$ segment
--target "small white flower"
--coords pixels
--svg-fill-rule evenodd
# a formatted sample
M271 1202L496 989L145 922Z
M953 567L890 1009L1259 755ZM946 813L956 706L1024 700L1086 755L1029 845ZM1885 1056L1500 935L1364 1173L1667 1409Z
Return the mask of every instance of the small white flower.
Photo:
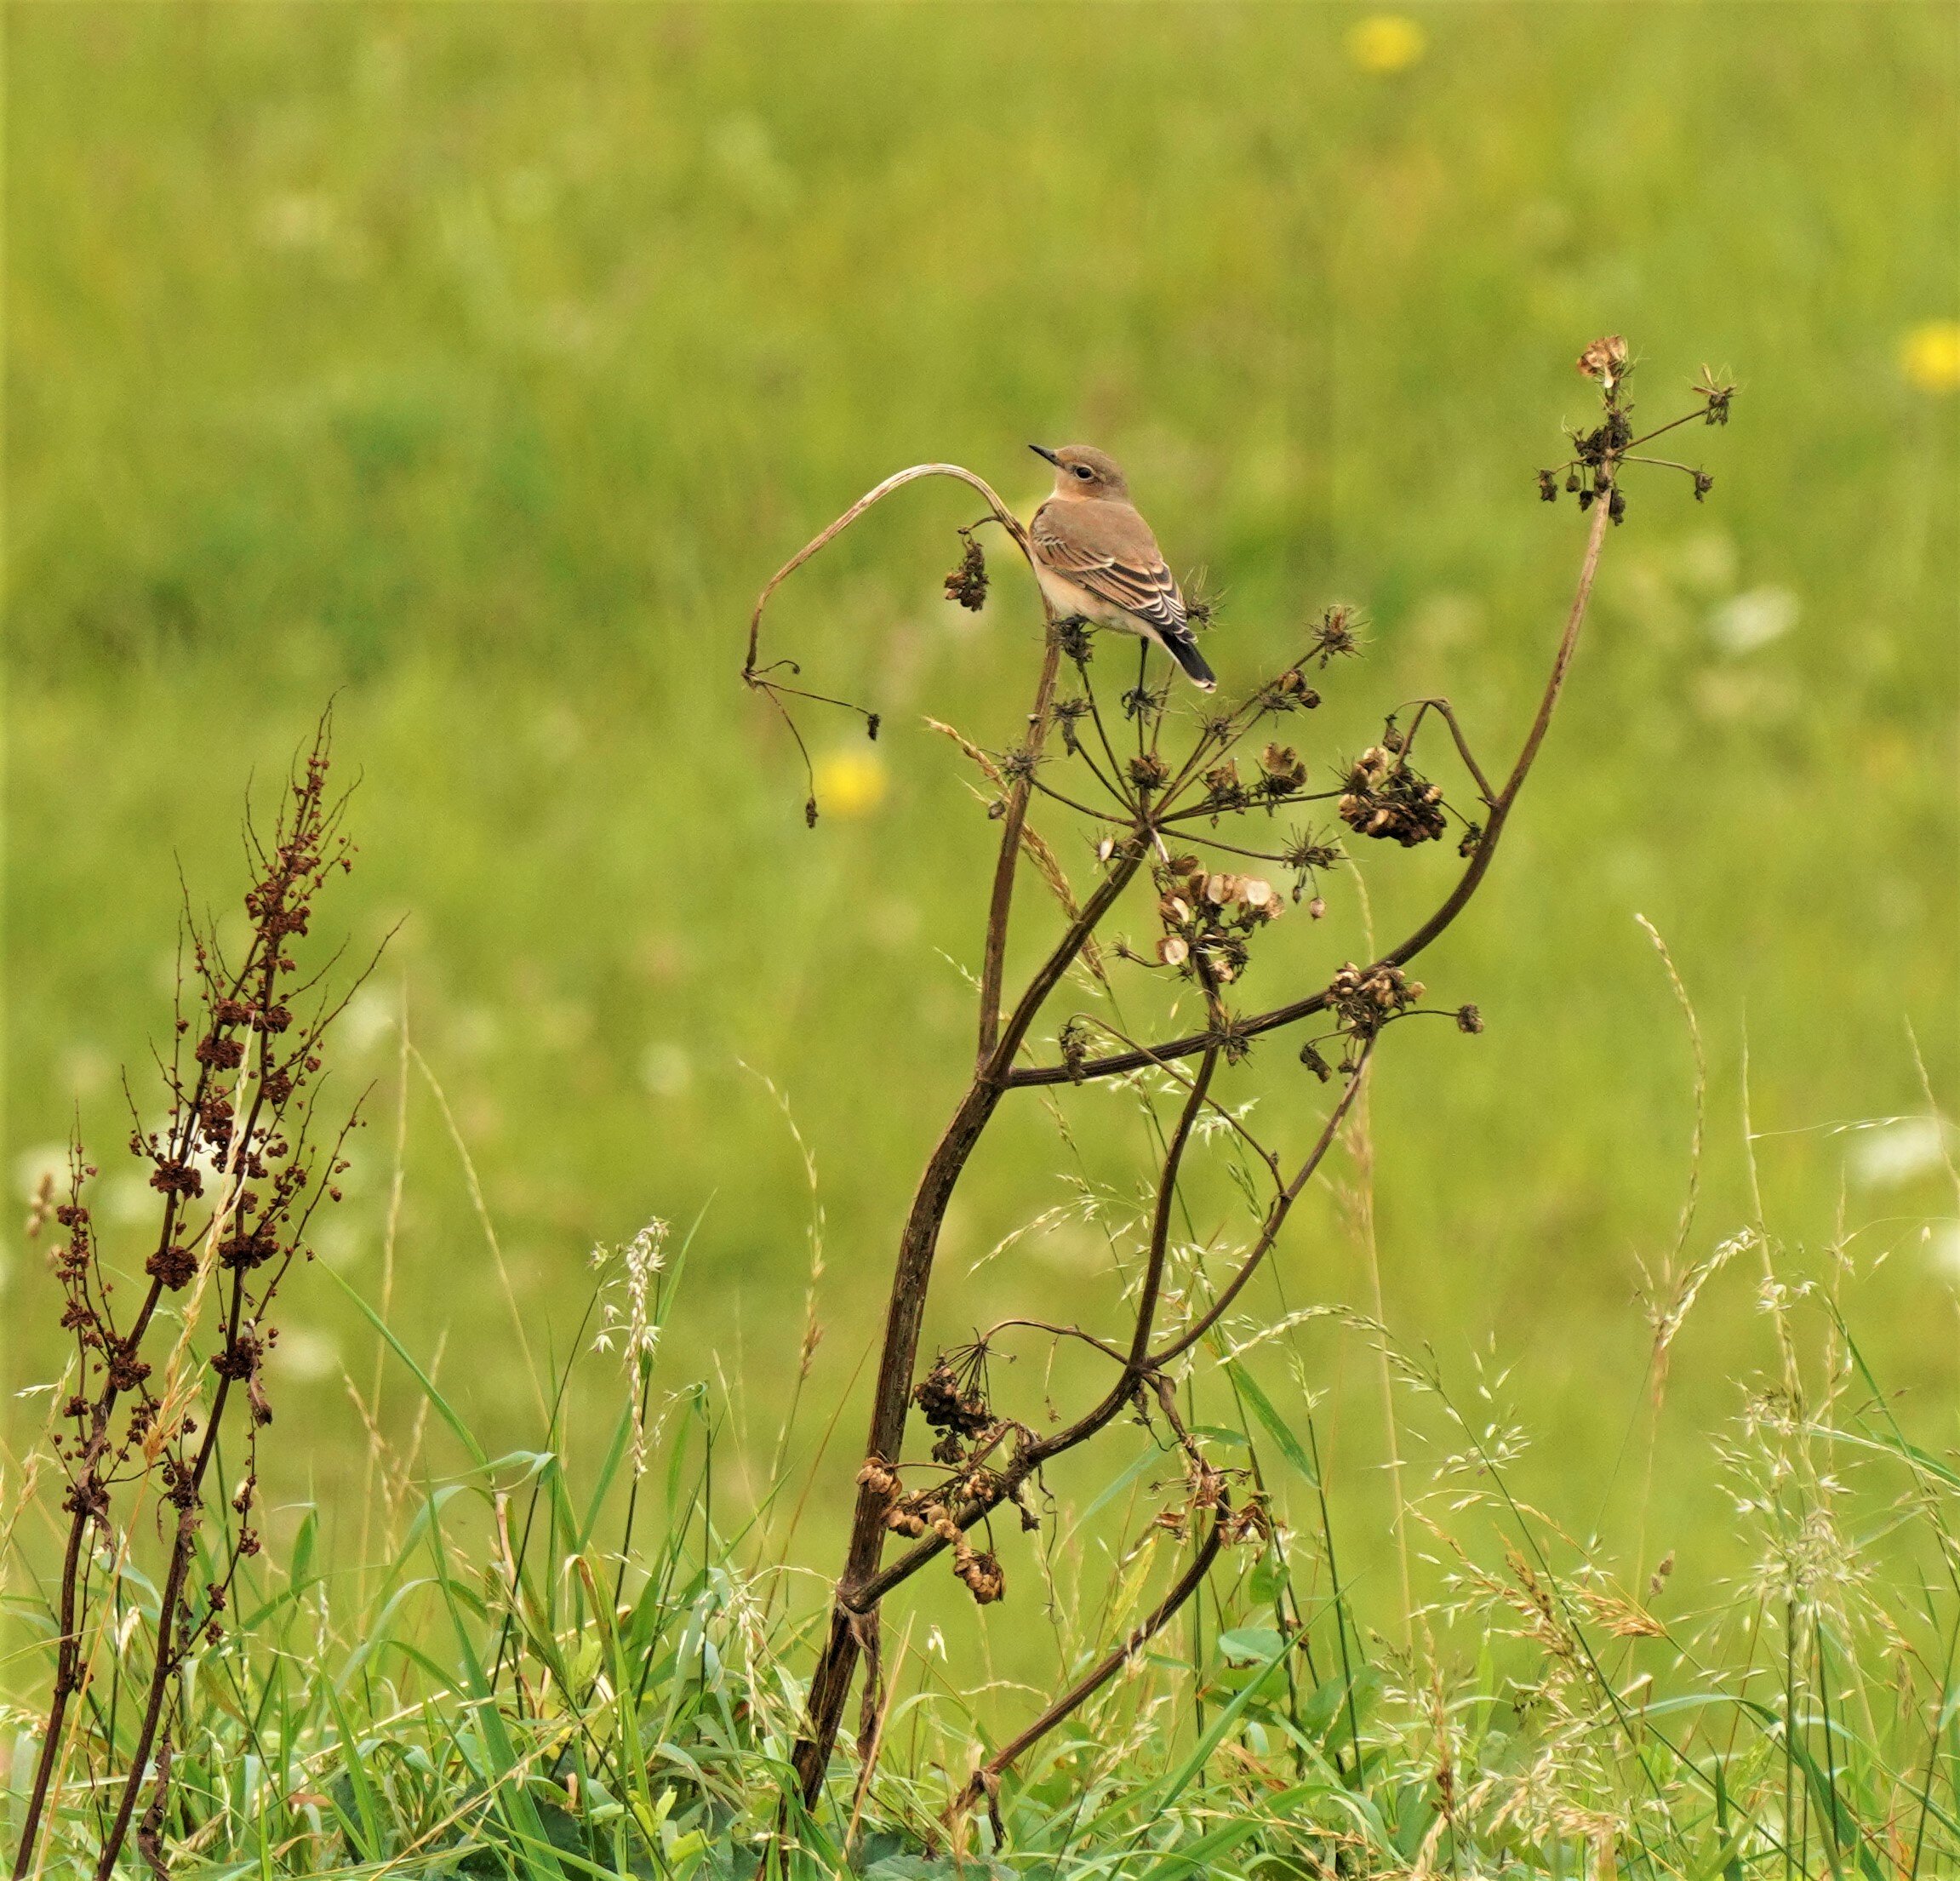
M1786 587L1766 586L1737 595L1716 609L1708 620L1710 635L1722 650L1735 656L1750 653L1782 637L1797 625L1801 612L1797 596Z
M1861 1186L1871 1189L1897 1186L1940 1169L1944 1155L1944 1126L1940 1119L1931 1115L1899 1118L1860 1127L1850 1151L1849 1162L1853 1179Z

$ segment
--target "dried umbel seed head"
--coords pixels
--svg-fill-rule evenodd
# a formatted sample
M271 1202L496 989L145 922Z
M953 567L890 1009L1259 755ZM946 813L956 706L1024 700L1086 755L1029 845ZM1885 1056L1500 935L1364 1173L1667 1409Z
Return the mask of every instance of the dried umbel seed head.
M1169 780L1170 773L1165 761L1153 751L1139 754L1129 761L1127 769L1130 780L1140 792L1147 794L1161 790Z
M896 1500L902 1488L900 1479L878 1458L874 1456L867 1459L855 1478L857 1484L870 1489L875 1495L887 1501Z
M1736 385L1718 379L1706 364L1700 378L1690 389L1705 402L1704 421L1709 425L1726 425L1729 420L1730 403L1737 389Z
M1054 717L1066 750L1072 755L1080 753L1081 746L1077 728L1080 721L1089 715L1093 707L1087 698L1074 697L1058 701L1054 708Z
M963 531L964 545L961 561L944 579L945 597L971 611L979 612L984 606L989 585L984 555L976 539Z
M1220 1518L1220 1537L1226 1545L1254 1543L1263 1548L1271 1539L1272 1529L1271 1518L1261 1500L1256 1495L1252 1495L1239 1507Z
M1284 798L1303 789L1307 780L1306 768L1294 748L1270 742L1260 754L1261 775L1255 787L1260 794L1269 800Z
M1626 377L1631 369L1628 346L1623 336L1614 334L1597 339L1586 347L1576 362L1579 372L1600 382L1609 391Z
M1277 676L1267 685L1260 701L1271 710L1312 710L1321 704L1321 695L1308 682L1300 666L1294 666Z
M935 1429L969 1438L991 1426L992 1418L981 1396L976 1391L962 1391L959 1379L942 1353L930 1371L916 1386L912 1395L929 1426Z
M1205 772L1203 780L1207 791L1206 807L1220 814L1242 809L1249 801L1246 787L1240 777L1236 761L1228 758L1219 765Z
M1447 830L1442 790L1410 769L1398 754L1378 745L1367 749L1351 767L1344 780L1344 793L1337 802L1337 813L1356 832L1377 839L1397 841L1404 848L1441 838Z
M1093 655L1092 637L1089 623L1078 616L1070 616L1054 623L1051 631L1054 643L1064 656L1079 667L1087 664Z
M1473 1003L1466 1003L1457 1009L1455 1021L1460 1031L1469 1035L1481 1034L1484 1029L1484 1023L1479 1008Z
M954 1573L967 1587L977 1604L984 1605L1000 1601L1004 1597L1004 1573L997 1558L990 1552L976 1552L963 1545L956 1552Z
M1157 963L1186 971L1199 969L1216 983L1229 983L1242 973L1247 962L1247 937L1284 912L1284 900L1271 883L1261 878L1204 870L1197 858L1184 855L1155 872L1161 891L1157 910L1167 929L1155 948Z
M1372 1037L1388 1019L1415 1004L1426 990L1420 982L1411 981L1397 968L1384 964L1364 969L1348 962L1338 971L1328 990L1328 1003L1342 1031L1357 1038Z
M1323 669L1334 657L1356 655L1359 648L1354 632L1354 615L1351 609L1340 604L1329 607L1314 632L1307 657L1316 657Z
M1092 1030L1078 1015L1071 1018L1060 1029L1057 1041L1061 1058L1072 1082L1081 1083L1088 1055Z
M922 1537L926 1531L927 1524L923 1517L914 1511L894 1507L885 1517L885 1526L889 1530L915 1540Z

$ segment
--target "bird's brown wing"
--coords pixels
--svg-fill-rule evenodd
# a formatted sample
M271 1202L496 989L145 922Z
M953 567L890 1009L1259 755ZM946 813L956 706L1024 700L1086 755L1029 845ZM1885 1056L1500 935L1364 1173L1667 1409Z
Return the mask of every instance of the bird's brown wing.
M1145 620L1168 636L1180 637L1186 632L1186 611L1177 584L1142 517L1126 504L1049 501L1036 512L1030 534L1043 562L1102 599Z

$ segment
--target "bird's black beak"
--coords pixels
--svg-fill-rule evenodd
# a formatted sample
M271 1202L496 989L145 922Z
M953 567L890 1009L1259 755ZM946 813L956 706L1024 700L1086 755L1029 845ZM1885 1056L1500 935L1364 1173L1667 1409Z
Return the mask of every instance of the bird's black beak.
M1031 443L1028 448L1040 456L1053 464L1059 466L1060 461L1055 452L1043 446Z

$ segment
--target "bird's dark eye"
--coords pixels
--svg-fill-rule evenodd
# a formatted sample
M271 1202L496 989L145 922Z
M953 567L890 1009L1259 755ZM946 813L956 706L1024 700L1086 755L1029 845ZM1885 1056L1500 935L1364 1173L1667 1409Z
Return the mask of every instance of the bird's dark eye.
M1093 473L1090 468L1085 466L1078 466L1074 467L1076 475L1083 480L1091 480Z

